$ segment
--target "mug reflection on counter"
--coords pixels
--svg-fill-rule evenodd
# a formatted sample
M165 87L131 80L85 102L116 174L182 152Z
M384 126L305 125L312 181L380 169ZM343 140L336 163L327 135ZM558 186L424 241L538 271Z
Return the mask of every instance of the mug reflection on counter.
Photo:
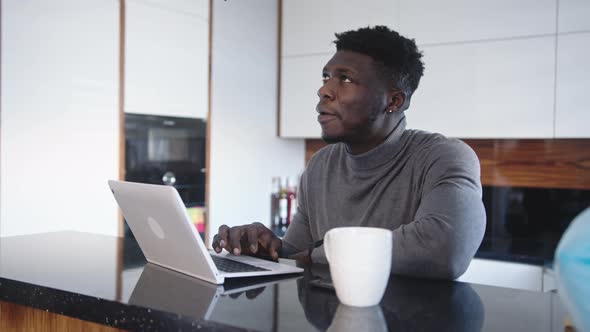
M481 331L484 320L484 307L480 297L469 284L465 283L406 278L395 276L391 276L384 296L379 306L369 307L372 312L352 312L340 303L333 290L322 287L318 287L308 281L320 278L329 279L329 270L313 272L314 276L298 280L298 296L308 321L319 330L334 330L339 326L352 327L352 323L348 326L342 325L342 321L349 322L352 315L362 321L353 324L359 324L372 325L370 330L421 331ZM382 323L378 318L380 312L383 318Z
M382 311L380 306L362 307L353 307L342 304L340 304L337 309L331 324L327 330L331 332L351 332L364 331L383 332L388 331L387 325Z

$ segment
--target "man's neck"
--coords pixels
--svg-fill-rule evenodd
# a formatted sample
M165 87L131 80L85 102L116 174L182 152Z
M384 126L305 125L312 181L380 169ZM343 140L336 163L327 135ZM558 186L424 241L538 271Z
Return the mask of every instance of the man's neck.
M403 113L393 119L389 122L387 126L378 131L377 134L361 142L343 142L346 146L347 150L350 154L355 155L361 154L369 151L373 149L383 143L393 132L397 128L400 123L405 117Z

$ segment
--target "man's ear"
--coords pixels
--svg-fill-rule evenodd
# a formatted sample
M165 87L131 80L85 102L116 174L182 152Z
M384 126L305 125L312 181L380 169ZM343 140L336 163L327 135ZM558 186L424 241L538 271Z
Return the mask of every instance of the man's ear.
M389 95L388 111L389 110L395 112L399 111L403 111L407 109L409 105L409 99L405 92L404 92L400 90L392 90Z

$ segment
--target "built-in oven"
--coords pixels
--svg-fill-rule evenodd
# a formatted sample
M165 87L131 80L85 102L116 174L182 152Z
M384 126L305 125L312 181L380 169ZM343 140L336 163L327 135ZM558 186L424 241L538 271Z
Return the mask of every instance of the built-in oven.
M191 216L195 218L195 224L201 219L200 210L204 211L205 201L205 189L206 141L207 123L205 119L133 114L127 113L125 117L125 180L134 182L169 185L177 189Z

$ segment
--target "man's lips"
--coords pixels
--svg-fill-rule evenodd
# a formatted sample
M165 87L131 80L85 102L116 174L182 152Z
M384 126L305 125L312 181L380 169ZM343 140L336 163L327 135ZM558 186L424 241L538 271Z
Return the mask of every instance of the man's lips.
M317 118L319 123L322 124L329 122L337 118L337 116L335 113L318 108L317 111L319 114Z
M324 113L320 113L317 118L319 123L322 124L324 124L333 120L337 118L334 114Z

